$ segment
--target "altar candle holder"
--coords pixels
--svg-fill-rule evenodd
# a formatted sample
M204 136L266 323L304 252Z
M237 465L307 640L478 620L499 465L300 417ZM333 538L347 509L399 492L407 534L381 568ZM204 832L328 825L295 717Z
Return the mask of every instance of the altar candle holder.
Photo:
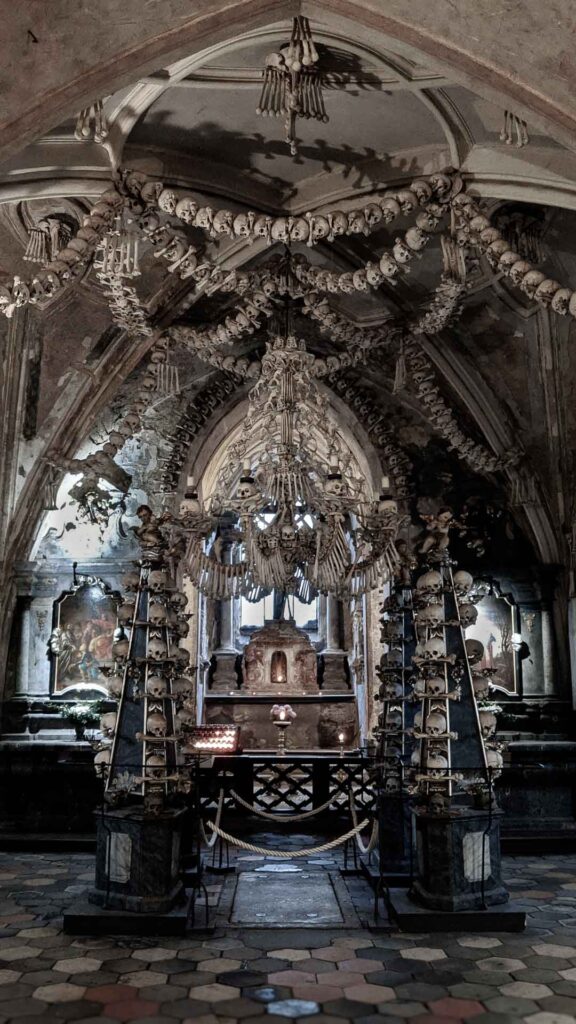
M287 704L285 705L274 705L271 710L270 714L274 725L278 730L278 745L277 750L278 756L285 756L286 752L286 730L291 724L296 715L291 706Z
M339 749L340 757L344 757L344 745L345 735L342 731L338 736L340 747Z

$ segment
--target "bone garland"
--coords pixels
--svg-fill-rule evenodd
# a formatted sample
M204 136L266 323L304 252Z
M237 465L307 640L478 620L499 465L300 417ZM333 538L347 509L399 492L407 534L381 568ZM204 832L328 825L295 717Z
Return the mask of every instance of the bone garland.
M394 435L386 425L386 417L371 397L336 371L324 382L355 412L375 447L382 453L384 466L394 481L393 491L398 498L408 498L411 493L410 478L413 465L400 447L394 441Z
M118 183L101 195L89 214L83 218L82 225L77 232L58 253L57 258L45 264L28 285L16 276L11 286L0 286L0 310L7 318L11 318L16 308L29 302L33 304L53 297L66 283L74 278L82 267L91 257L100 239L112 225L115 217L126 201Z
M569 313L576 318L576 292L561 285L558 281L548 278L530 263L513 250L497 228L493 227L488 217L483 214L479 206L471 196L462 194L454 200L454 209L458 217L458 227L456 235L462 245L472 245L485 255L491 267L497 272L501 272L510 278L513 284L545 309L551 308L556 313L563 316Z
M216 409L225 402L236 388L237 384L232 377L227 374L213 380L204 388L195 395L190 405L175 430L167 439L170 446L170 457L158 460L164 464L161 489L165 493L174 493L177 489L181 473L192 442Z
M187 329L186 334L182 335L188 346L202 358L209 354L211 358L210 348L214 346L223 346L244 335L253 333L261 324L262 318L271 316L276 309L262 292L257 292L248 297L241 308L233 315L226 317L224 321L215 328L206 328L202 330Z
M378 328L364 329L358 327L346 320L330 308L327 299L318 300L317 294L313 293L304 297L303 313L316 321L322 333L329 333L331 337L356 346L357 351L353 353L342 353L337 357L327 357L326 363L330 359L339 358L339 366L352 365L352 358L356 361L362 358L366 359L366 353L371 349L383 344L394 336L394 327L389 327L385 324ZM340 368L333 363L329 369L335 370Z
M519 452L509 452L504 456L498 456L491 453L483 446L466 437L451 410L441 395L431 361L425 355L415 341L409 341L404 349L411 378L414 382L426 416L448 443L448 448L456 453L458 457L467 462L475 471L492 473L502 469L518 460Z
M500 141L504 142L508 145L512 145L515 135L515 144L517 148L522 148L529 144L529 136L526 121L511 111L505 110L504 115L503 127L500 132Z
M187 326L175 326L168 329L167 336L175 342L182 344L196 352L203 361L240 378L253 377L258 375L260 368L260 360L250 360L244 357L237 357L231 354L224 354L218 349L213 351L203 346L197 347L197 331Z
M108 136L109 128L106 117L103 111L103 101L99 99L80 111L77 117L74 135L78 141L90 141L93 139L97 144L102 144Z
M395 191L387 190L382 196L376 195L370 198L365 207L346 212L337 210L324 214L307 213L303 216L288 216L272 217L252 211L236 213L226 209L218 210L202 205L192 194L162 187L161 183L153 183L158 193L158 206L162 211L202 230L212 239L224 235L252 240L263 238L269 243L299 241L312 246L324 240L331 242L341 234L369 234L382 223L389 224L402 214L409 215L419 208L425 209L431 204L449 204L462 187L461 178L454 172L438 172L426 178L415 179L407 188Z
M113 459L131 438L142 429L142 417L148 406L150 398L157 389L161 368L168 358L168 339L162 338L152 348L149 362L141 383L141 393L130 404L122 420L109 432L107 440L94 452L84 458L65 459L54 454L54 465L72 474L83 473L82 480L75 484L69 494L75 499L91 521L107 521L107 503L105 499L108 494L99 488L99 479L105 479L123 494L127 493L132 479Z

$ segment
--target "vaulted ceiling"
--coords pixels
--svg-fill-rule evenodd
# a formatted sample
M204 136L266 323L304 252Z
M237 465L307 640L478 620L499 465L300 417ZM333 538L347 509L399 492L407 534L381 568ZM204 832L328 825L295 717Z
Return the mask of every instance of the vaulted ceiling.
M247 2L189 4L96 0L88 7L61 0L47 6L22 2L8 19L0 46L5 52L0 150L0 284L17 274L28 280L32 265L23 259L31 226L52 213L79 222L119 168L133 167L172 187L189 189L212 205L277 214L349 208L378 191L449 166L457 170L491 215L514 212L536 227L542 270L566 284L576 281L576 153L573 147L575 112L569 90L576 73L569 37L570 7L560 4L554 21L536 2L500 5L497 18L491 0L459 3L457 18L450 3L390 0L387 4L328 2L307 5ZM190 281L175 280L148 248L136 289L155 327L152 338L127 334L114 323L104 291L90 269L44 306L28 307L0 325L5 358L3 445L0 468L4 497L2 527L6 562L28 557L41 512L41 488L50 461L87 449L136 392L145 352L168 325L216 323L232 299L209 299ZM574 501L571 458L576 426L571 394L576 380L573 321L539 309L482 259L471 266L463 316L451 330L421 340L447 399L468 434L500 457L515 447L537 491L521 522L542 562L561 562ZM511 478L504 472L477 482L436 433L413 389L392 393L397 349L392 341L367 364L332 385L335 406L349 406L361 429L367 402L373 404L414 468L411 488L417 497L441 498L445 488L510 498ZM255 115L265 55L287 42L292 16L301 9L310 17L322 62L328 123L298 121L299 154L293 159L284 140L282 121ZM435 286L442 266L437 240L395 288L385 284L372 293L334 296L333 307L360 328L418 309ZM202 403L222 377L185 351L177 352L183 394L153 420L159 454L170 462L170 439L190 408ZM333 245L299 249L313 264L340 270L355 269L394 244L394 226L363 236L343 236ZM111 130L103 145L74 139L75 112L101 94ZM271 254L241 238L210 243L205 254L228 267L255 267ZM505 108L527 121L529 143L520 148L500 140ZM202 427L208 434L244 394L223 390L220 405L210 409ZM338 346L302 318L296 325L316 353L336 352ZM240 345L242 351L260 351L265 339L258 331ZM145 475L132 452L140 487L145 488Z

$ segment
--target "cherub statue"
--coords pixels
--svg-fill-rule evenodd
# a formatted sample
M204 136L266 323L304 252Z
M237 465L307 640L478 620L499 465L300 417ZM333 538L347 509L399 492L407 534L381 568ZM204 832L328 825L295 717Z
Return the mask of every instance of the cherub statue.
M448 547L450 529L458 524L454 518L452 510L447 507L443 507L435 514L421 514L421 518L426 522L425 535L419 546L418 551L422 556L432 552L441 557Z

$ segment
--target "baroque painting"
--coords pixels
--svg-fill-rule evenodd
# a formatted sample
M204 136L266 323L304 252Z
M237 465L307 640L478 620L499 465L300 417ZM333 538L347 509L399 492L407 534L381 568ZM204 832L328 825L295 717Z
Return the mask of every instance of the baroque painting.
M512 637L515 630L514 621L515 607L504 598L491 593L477 602L478 617L475 625L466 629L466 638L480 641L484 647L484 654L481 662L474 666L475 670L494 669L496 673L492 679L493 684L511 694L517 693L517 656L512 645Z
M113 666L112 643L117 622L116 613L119 599L101 579L79 577L79 583L66 592L55 602L53 630L49 642L49 649L51 656L51 690L53 694L61 693L72 687L84 689L102 685L101 669Z

